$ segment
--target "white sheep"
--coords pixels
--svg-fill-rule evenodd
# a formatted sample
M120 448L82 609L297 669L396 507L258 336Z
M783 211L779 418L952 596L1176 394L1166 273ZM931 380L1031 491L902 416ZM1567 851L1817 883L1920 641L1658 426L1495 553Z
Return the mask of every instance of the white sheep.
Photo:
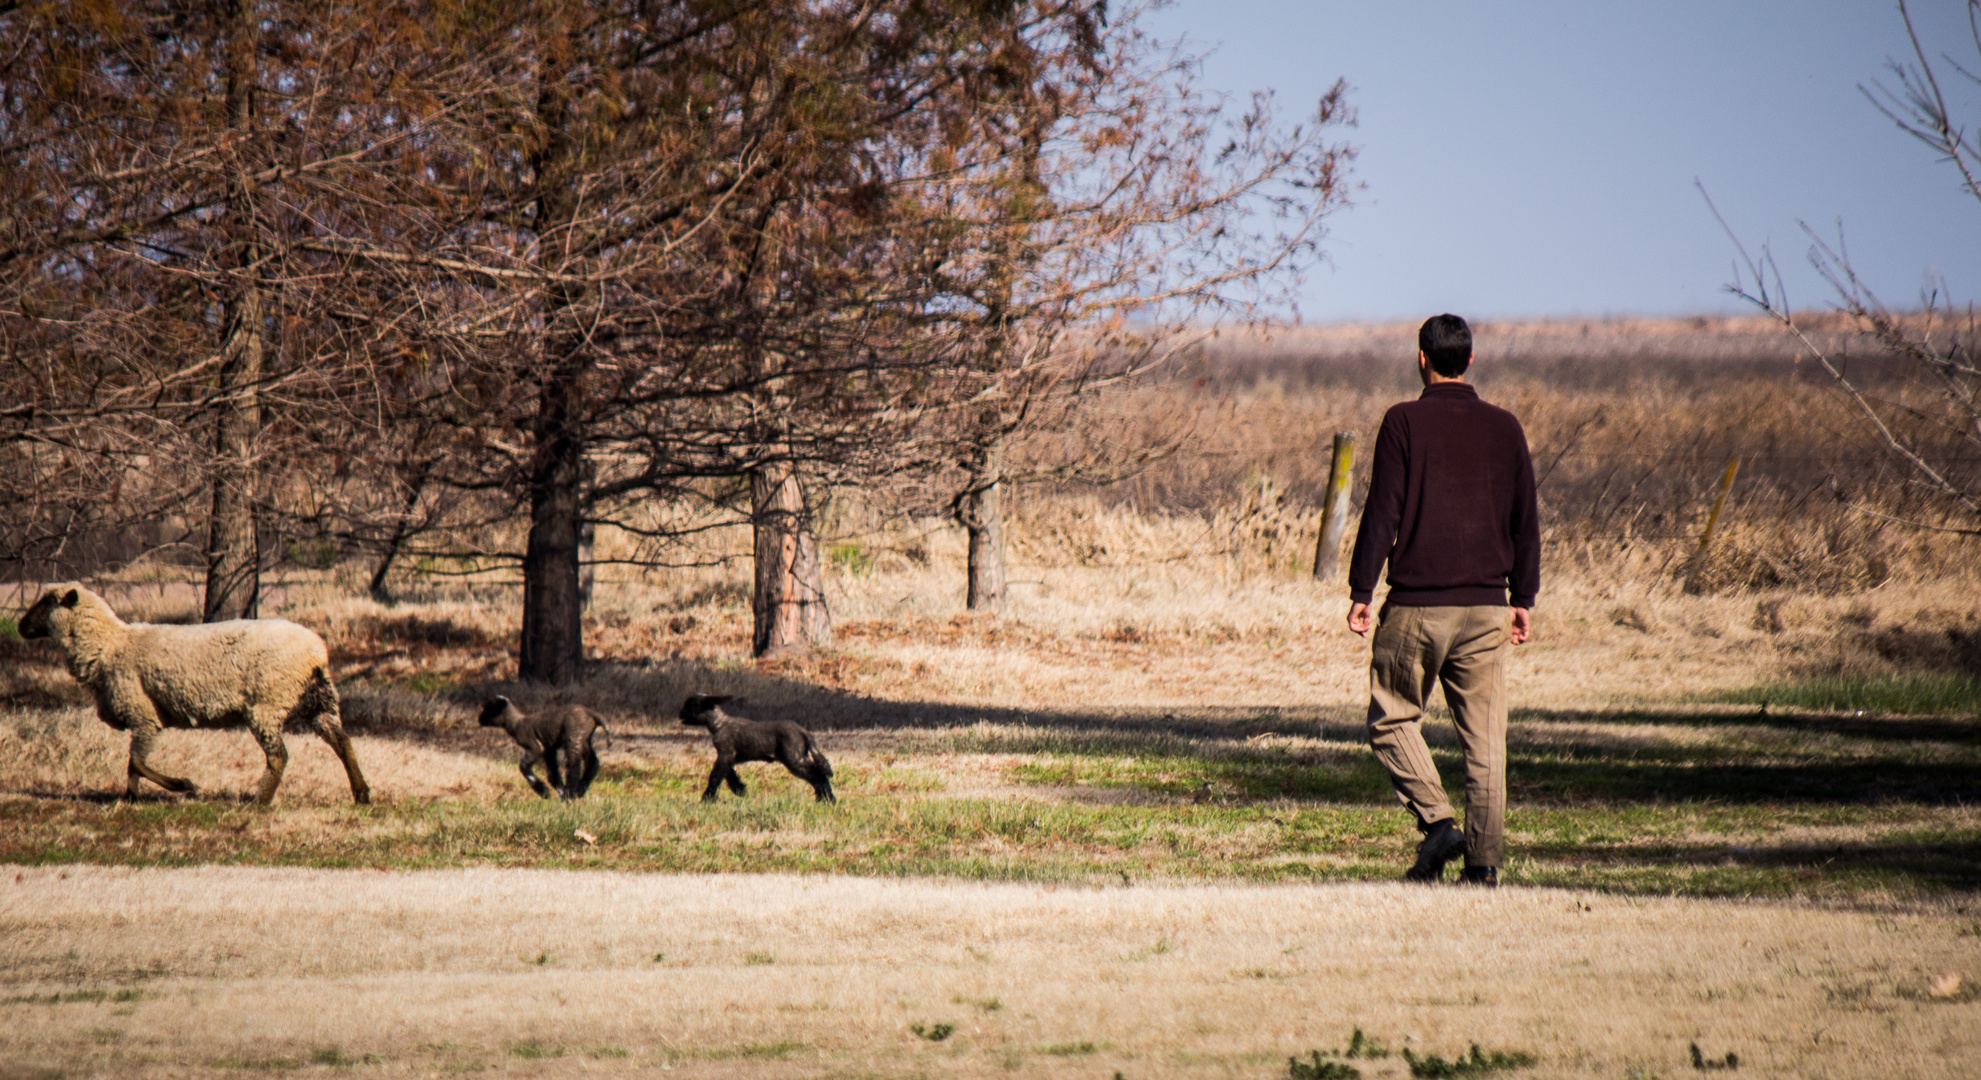
M63 650L71 674L94 695L100 719L114 729L131 731L127 792L136 798L141 777L174 792L194 793L195 784L154 771L146 762L163 727L249 727L268 758L255 801L267 806L280 783L288 760L282 729L308 722L342 759L356 803L369 803L369 791L342 725L337 692L329 676L327 650L321 638L307 628L279 619L234 620L202 625L126 624L101 597L77 583L51 586L17 624L22 638L50 638Z

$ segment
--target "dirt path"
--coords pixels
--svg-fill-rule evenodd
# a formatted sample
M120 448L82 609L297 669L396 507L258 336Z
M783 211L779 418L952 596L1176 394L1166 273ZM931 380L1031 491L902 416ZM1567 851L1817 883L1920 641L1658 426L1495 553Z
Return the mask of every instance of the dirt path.
M657 1073L687 1076L961 1075L1286 1077L1288 1056L1344 1047L1356 1026L1389 1047L1452 1057L1470 1046L1535 1055L1537 1065L1514 1076L1669 1077L1692 1074L1691 1044L1713 1060L1737 1053L1741 1077L1956 1077L1981 1060L1981 921L1971 912L1893 915L1689 900L1631 900L1547 890L1468 891L1397 886L1064 888L811 877L634 875L494 870L401 873L259 869L137 870L76 867L6 871L0 885L0 1077L287 1075L355 1065L357 1075ZM1366 1078L1410 1075L1400 1056L1350 1061ZM1952 971L1964 982L1950 997L1932 997L1931 980Z

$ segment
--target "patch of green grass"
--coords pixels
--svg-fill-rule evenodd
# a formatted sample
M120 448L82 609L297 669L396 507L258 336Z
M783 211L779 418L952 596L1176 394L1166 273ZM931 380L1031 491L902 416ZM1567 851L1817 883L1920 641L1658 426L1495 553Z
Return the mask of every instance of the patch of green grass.
M1387 1046L1366 1036L1359 1026L1354 1028L1348 1046L1340 1051L1310 1051L1308 1061L1303 1062L1297 1057L1288 1057L1288 1068L1290 1080L1355 1080L1361 1075L1359 1069L1339 1061L1323 1060L1327 1058L1376 1059L1388 1057L1391 1052Z
M45 995L31 994L0 999L0 1004L90 1004L110 1002L121 1003L137 1002L143 999L143 991L138 988L125 988L114 991L98 990L82 990L66 992L57 992Z
M1359 1080L1361 1073L1356 1067L1341 1062L1324 1060L1320 1051L1310 1052L1310 1062L1303 1062L1295 1057L1288 1057L1288 1074L1291 1080Z
M956 1031L955 1025L944 1022L939 1022L929 1025L919 1023L911 1024L910 1029L915 1035L929 1041L938 1042L946 1040Z
M1740 1064L1738 1054L1730 1051L1720 1058L1709 1058L1704 1055L1696 1042L1688 1045L1692 1068L1701 1071L1737 1070Z
M753 772L751 797L700 804L705 762L676 757L615 762L586 801L391 801L367 808L282 806L277 812L308 827L267 829L267 813L219 798L118 803L27 798L0 817L0 862L169 866L230 865L417 869L479 866L665 873L776 872L1107 885L1187 881L1321 882L1395 880L1409 864L1416 837L1361 737L1359 720L1299 721L1269 716L1231 722L1162 717L904 732L889 766L844 769L839 805L818 805L802 783L770 769ZM1826 715L1698 705L1601 711L1516 711L1509 737L1509 851L1503 881L1630 894L1905 901L1981 891L1981 831L1964 812L1981 759L1981 718ZM950 797L942 787L894 784L896 774L940 775L937 754L971 749L1020 755L1006 776L1043 787L1122 787L1142 793L1128 800ZM1450 728L1433 723L1428 736L1450 790L1462 789L1462 766ZM1199 803L1191 796L1212 779L1221 798ZM517 960L547 967L558 961L544 951ZM572 839L580 828L600 838L595 847ZM768 952L738 963L774 963Z
M778 1041L767 1043L754 1043L744 1044L734 1049L733 1056L747 1059L762 1060L781 1060L810 1048L805 1043L793 1041Z
M310 1059L315 1064L333 1067L347 1067L362 1064L380 1064L383 1059L372 1053L356 1057L347 1054L339 1047L333 1045L317 1048L311 1052Z
M616 1045L607 1045L592 1049L589 1053L589 1057L601 1059L623 1059L630 1058L632 1052L624 1047Z
M860 543L852 541L833 544L829 549L828 556L830 564L856 577L863 577L871 574L875 564L875 554Z
M775 958L773 954L765 952L753 952L744 957L745 966L769 966L775 964Z
M1102 1049L1102 1045L1089 1041L1078 1041L1053 1044L1045 1046L1039 1048L1039 1052L1048 1055L1066 1057L1091 1055Z
M1959 674L1896 676L1836 676L1776 682L1719 695L1718 700L1738 704L1763 704L1833 712L1863 712L1898 715L1947 714L1981 715L1981 680Z
M544 1060L560 1056L561 1052L557 1047L537 1040L529 1040L510 1044L508 1048L509 1056L522 1060Z
M460 681L455 677L441 672L419 672L404 678L401 684L409 692L425 695L436 695L453 689Z
M18 622L13 616L0 615L0 638L19 638Z
M299 1059L278 1057L268 1058L243 1058L223 1057L213 1062L216 1068L245 1071L283 1071L301 1069L305 1063Z
M1473 1043L1468 1054L1449 1061L1435 1054L1417 1056L1406 1048L1402 1053L1412 1076L1421 1080L1440 1080L1487 1075L1496 1072L1520 1068L1533 1064L1535 1059L1532 1055L1520 1052L1483 1052L1477 1043Z

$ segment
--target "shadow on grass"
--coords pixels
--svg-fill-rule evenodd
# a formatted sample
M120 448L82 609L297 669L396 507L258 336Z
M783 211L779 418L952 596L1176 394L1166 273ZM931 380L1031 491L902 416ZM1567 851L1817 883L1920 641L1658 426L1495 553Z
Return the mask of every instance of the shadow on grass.
M1894 837L1868 842L1798 845L1741 846L1733 845L1634 846L1594 844L1540 843L1522 845L1519 854L1538 860L1600 870L1696 870L1715 869L1785 871L1790 877L1811 879L1850 875L1865 877L1900 877L1946 890L1981 891L1981 839L1969 837L1939 840Z
M667 736L680 731L673 713L687 693L710 690L743 695L740 711L759 720L798 720L830 741L833 730L864 730L918 737L943 750L1039 756L1048 760L1021 767L1021 781L1044 786L1130 786L1177 795L1209 782L1224 796L1251 801L1284 799L1395 805L1387 779L1366 749L1360 706L1194 708L1174 711L1110 709L1039 710L883 699L838 691L805 681L805 667L704 665L689 660L646 665L598 665L598 695L650 704L651 729ZM1686 706L1618 711L1526 710L1515 712L1509 736L1509 786L1516 801L1563 805L1707 802L1744 805L1903 802L1940 806L1975 801L1979 762L1958 750L1981 745L1981 719L1775 714ZM1463 790L1456 739L1448 722L1431 722L1425 728L1449 790ZM434 733L374 727L372 737L428 741ZM470 741L507 756L506 744L448 733L441 739L457 748ZM1848 748L1796 740L1797 734L1861 740ZM455 696L474 698L498 686L462 686ZM1726 732L1720 741L1681 736L1679 732ZM1271 739L1272 734L1322 740L1327 746ZM1543 730L1541 724L1587 725L1586 731ZM587 703L587 685L559 697ZM648 738L636 729L622 732L634 746ZM1133 764L1085 763L1082 759L1132 759ZM1923 742L1955 752L1921 753ZM1604 731L1632 728L1627 740Z
M1514 720L1579 723L1616 726L1635 725L1675 726L1702 729L1760 728L1770 730L1911 743L1932 741L1981 746L1981 718L1890 716L1867 711L1862 715L1815 712L1762 712L1752 707L1741 709L1698 710L1694 711L1641 709L1599 712L1567 710L1516 710Z

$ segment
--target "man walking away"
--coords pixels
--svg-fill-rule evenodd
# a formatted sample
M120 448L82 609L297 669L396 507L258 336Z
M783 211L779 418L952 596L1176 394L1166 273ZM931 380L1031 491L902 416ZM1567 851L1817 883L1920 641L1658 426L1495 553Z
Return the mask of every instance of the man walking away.
M1463 882L1496 887L1504 848L1506 700L1505 666L1510 647L1528 641L1539 582L1539 535L1534 474L1523 429L1513 414L1484 402L1464 379L1473 355L1470 329L1462 318L1444 313L1426 321L1420 329L1419 375L1426 388L1420 398L1388 409L1376 441L1372 478L1351 561L1349 628L1358 635L1369 635L1373 590L1387 562L1389 591L1373 641L1368 727L1371 745L1424 836L1406 881L1440 881L1447 862L1464 854ZM1434 682L1441 683L1463 747L1466 813L1462 835L1420 727L1424 704Z

